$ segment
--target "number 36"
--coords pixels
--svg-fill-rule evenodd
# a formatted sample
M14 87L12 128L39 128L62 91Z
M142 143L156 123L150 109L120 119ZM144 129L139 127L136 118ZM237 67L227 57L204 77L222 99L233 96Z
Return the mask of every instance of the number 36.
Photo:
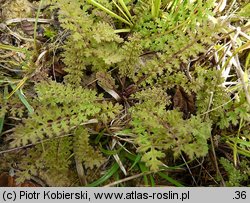
M247 195L246 197L246 191L235 191L235 195L237 195L233 198L236 199L246 199Z

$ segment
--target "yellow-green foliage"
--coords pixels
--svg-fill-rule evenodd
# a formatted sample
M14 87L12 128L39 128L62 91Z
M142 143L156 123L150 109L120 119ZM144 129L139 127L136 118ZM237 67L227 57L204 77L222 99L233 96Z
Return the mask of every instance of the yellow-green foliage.
M125 1L133 16L133 26L129 27L118 20L99 10L84 0L50 0L53 4L53 9L57 9L60 26L68 34L64 42L62 56L65 67L66 74L62 83L49 80L34 84L33 96L28 97L35 111L27 116L22 108L18 113L18 102L14 105L10 101L6 108L1 108L1 113L7 113L7 109L11 110L13 115L18 115L23 118L15 127L9 137L11 147L22 146L29 144L36 145L27 150L27 156L22 156L20 167L24 178L41 173L45 178L45 173L50 177L61 180L64 186L68 176L71 180L75 178L70 168L74 167L75 160L82 163L86 170L101 166L107 160L99 148L103 143L110 148L110 138L119 131L129 129L132 134L133 144L127 143L129 150L142 154L142 161L153 171L159 170L164 164L164 158L167 152L171 152L177 158L184 154L191 159L207 156L209 146L207 141L211 136L213 127L226 131L230 123L237 125L242 117L249 123L249 107L246 107L246 101L242 100L234 104L230 103L230 95L224 89L222 85L221 72L215 69L213 64L207 63L205 53L208 47L217 40L218 29L208 18L212 15L213 1L185 1L181 4L163 2L164 7L157 18L151 15L150 6L141 2ZM179 108L173 108L173 93L180 87L189 95L193 95L194 99L193 104L195 110L185 117ZM97 1L107 8L120 15L120 10L109 1ZM133 85L135 91L129 94L126 88ZM119 99L111 97L110 90L118 95ZM192 64L192 71L187 68L194 61L198 64ZM89 77L95 77L92 81L85 81ZM120 28L126 28L126 32L120 30Z
M100 152L89 145L89 136L90 136L87 130L83 128L78 128L75 133L74 142L73 147L74 145L74 151L76 159L80 162L84 162L85 167L88 168L93 169L95 165L96 166L99 167L100 165L104 163L105 160Z
M91 119L97 114L101 111L101 109L97 102L96 92L91 90L86 90L81 87L74 89L69 85L65 85L54 82L47 82L37 84L35 88L38 95L37 99L39 102L39 106L37 106L36 110L29 118L25 119L22 124L18 125L15 129L13 136L12 134L13 140L11 143L12 146L16 146L25 145L29 142L35 143L40 140L47 138L52 138L60 136L69 133L74 129L81 125L83 125Z
M37 145L33 148L27 150L27 155L23 156L18 162L18 165L20 170L17 174L18 178L17 181L20 182L31 179L31 176L39 176L44 180L48 180L49 185L54 186L70 186L73 177L73 173L68 169L72 163L71 159L69 159L71 155L72 151L72 137L65 137L63 138L54 140Z
M87 6L85 1L77 1L64 0L62 1L57 1L56 7L60 8L59 13L59 19L62 27L71 33L64 47L65 51L63 55L64 57L64 62L67 66L66 70L68 74L65 78L69 83L77 86L80 85L84 76L87 66L92 66L93 70L108 70L112 64L119 62L122 58L121 50L118 48L119 44L124 40L114 33L112 26L104 22L96 22L92 15L89 15L87 10L90 6Z
M34 113L30 115L27 119L23 119L23 123L16 126L13 133L10 138L12 141L10 146L23 146L29 143L36 144L35 149L28 150L28 155L21 159L19 167L24 171L19 172L20 177L19 181L21 182L26 179L30 179L30 175L39 175L46 179L50 180L52 185L66 185L70 183L70 167L73 162L70 158L73 152L76 159L81 163L83 163L86 169L91 169L94 167L98 167L103 164L105 159L98 150L98 146L92 147L89 140L89 134L86 128L88 124L97 123L108 123L119 114L121 107L117 104L113 105L111 102L101 101L101 96L96 97L96 91L80 88L74 88L69 85L65 85L51 81L36 84L35 88L37 96L34 103L38 104ZM41 144L37 143L46 140Z
M206 155L208 151L207 140L211 133L211 126L210 122L203 122L199 116L193 116L187 120L183 120L182 114L176 110L167 111L165 107L169 101L166 101L167 97L162 90L154 88L139 93L135 96L143 103L135 105L131 110L132 118L133 131L137 136L136 142L139 146L138 151L144 154L142 158L152 170L157 171L161 164L159 160L165 156L164 151L171 149L176 157L185 152L192 160L194 156L198 157Z
M222 158L221 157L220 162L224 168L227 173L228 179L228 181L226 181L226 186L231 187L237 187L242 186L241 183L248 180L250 175L249 168L249 167L246 161L242 161L238 169L234 167L232 163L230 163L230 161L224 158Z

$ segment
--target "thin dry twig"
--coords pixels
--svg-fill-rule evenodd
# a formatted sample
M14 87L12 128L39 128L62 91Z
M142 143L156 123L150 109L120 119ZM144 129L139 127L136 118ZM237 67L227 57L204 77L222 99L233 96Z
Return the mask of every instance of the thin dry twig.
M112 183L106 185L103 187L111 187L124 182L134 179L140 177L144 175L148 175L152 173L153 172L144 172L146 173L142 173L131 176L123 179L121 179Z
M33 22L35 22L36 20L36 18L13 18L15 19L10 19L5 21L5 24L8 25L15 23L20 23L24 21ZM38 23L43 23L47 24L52 23L55 21L52 19L46 19L38 18L37 21Z

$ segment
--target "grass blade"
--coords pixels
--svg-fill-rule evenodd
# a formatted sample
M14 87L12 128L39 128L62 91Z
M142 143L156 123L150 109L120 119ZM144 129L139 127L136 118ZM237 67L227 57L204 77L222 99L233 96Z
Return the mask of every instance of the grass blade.
M123 0L118 0L124 10L129 18L130 18L130 21L132 21L132 17L126 5Z
M142 173L145 173L149 171L147 167L144 165L146 164L138 163L140 169ZM147 175L143 175L144 184L145 186L149 186L149 183Z
M105 149L102 147L100 147L100 151L104 154L109 156L118 154L123 148L123 147L118 148L120 149L114 150L109 150Z
M119 166L116 162L106 173L105 175L104 175L100 178L92 183L87 185L89 187L95 187L101 185L103 183L115 174L120 167Z
M134 162L130 168L129 170L131 170L135 167L137 163L139 163L141 159L141 155L139 154L135 157Z
M174 185L178 187L186 187L183 185L179 182L170 177L162 172L158 172L157 174L161 177Z
M0 118L0 137L3 129L3 128L5 116L5 113L3 113L3 114ZM3 95L4 99L3 97L4 103L5 105L6 100L6 96L8 93L8 88L9 87L5 86L4 91L4 97Z
M13 85L11 85L11 86L13 90L12 92L14 91L17 96L18 96L20 100L24 105L26 107L30 114L34 113L34 109L33 108L26 99L19 89Z
M129 18L126 14L127 13L123 13L125 12L121 9L123 8L120 8L120 7L114 0L112 1L118 9L129 22L131 22Z
M0 116L0 137L3 129L3 127L5 117L5 113L4 116L3 114L1 118Z
M159 17L159 13L161 4L161 0L152 0L152 8L151 9L153 10L151 10L153 18L155 18Z
M2 49L6 50L19 52L23 53L27 53L27 50L23 48L14 47L14 46L7 45L0 43L0 49Z
M105 7L94 0L88 0L88 2L100 9L107 13L113 17L127 24L132 27L134 25L123 18L119 16Z
M21 86L25 83L28 78L29 77L24 77L13 90L7 97L8 100Z

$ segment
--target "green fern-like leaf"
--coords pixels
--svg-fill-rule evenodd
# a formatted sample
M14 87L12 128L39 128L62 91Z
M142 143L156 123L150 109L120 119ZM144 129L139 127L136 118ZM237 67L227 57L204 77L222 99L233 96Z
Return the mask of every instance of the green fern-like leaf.
M175 157L177 157L182 153L186 153L191 160L195 156L199 157L204 156L208 153L207 139L210 137L211 131L211 124L208 122L203 122L199 116L193 116L187 120L183 120L182 113L175 110L168 111L164 108L168 103L166 95L164 99L164 94L158 94L163 96L161 97L151 97L150 90L135 94L135 97L143 99L141 103L134 106L131 110L133 131L137 135L135 142L139 145L138 152L143 153L142 158L151 169L157 171L162 164L161 160L164 156L164 151L168 150L172 150ZM156 93L161 91L156 89Z
M17 182L20 183L26 180L30 180L33 176L39 176L46 181L49 186L69 186L72 181L74 177L71 172L70 167L72 163L72 159L69 159L71 155L72 151L72 137L63 137L65 138L56 139L52 141L46 142L37 145L33 148L29 149L27 155L23 156L18 164L20 170L16 173L17 177Z
M23 123L17 126L16 127L13 135L12 136L13 140L11 143L12 146L16 146L25 145L30 142L35 143L40 140L47 138L51 138L59 136L69 133L78 126L82 125L90 119L94 118L101 110L96 101L97 97L95 96L95 92L91 90L87 90L80 88L73 89L70 85L66 86L55 82L49 83L41 83L36 86L36 90L38 94L38 99L41 105L37 107L35 112L28 118L23 120Z
M104 163L105 159L102 155L100 151L95 148L92 147L89 143L89 136L90 136L87 130L82 127L80 127L75 131L74 142L74 154L76 158L79 162L83 162L85 167L88 168L93 169L94 167L98 167L102 165Z
M115 118L117 114L119 114L123 107L117 103L115 104L111 103L113 102L107 102L105 101L101 103L101 109L102 109L98 117L99 117L102 122L106 124Z

